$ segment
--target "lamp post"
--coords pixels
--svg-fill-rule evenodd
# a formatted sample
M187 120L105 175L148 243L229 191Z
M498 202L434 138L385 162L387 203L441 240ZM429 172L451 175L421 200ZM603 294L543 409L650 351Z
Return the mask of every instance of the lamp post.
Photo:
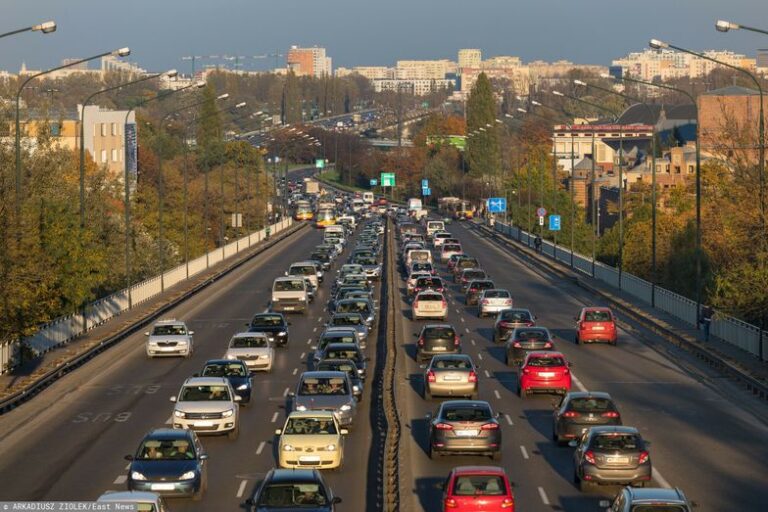
M24 28L15 30L0 34L0 39L22 33L36 31L40 32L43 34L48 34L56 31L57 27L56 23L53 21L47 21L42 23Z
M556 147L553 139L553 158L552 175L553 179L552 212L549 214L553 214L557 208L556 199L557 162L558 158ZM521 113L537 117L548 122L552 121L547 117L536 113L532 111L521 108L517 108L516 110ZM541 196L541 206L544 207L545 200L544 199L545 195L544 186L544 174L542 173L540 182ZM554 239L553 257L556 257L557 240L555 233ZM540 232L541 236L543 239L544 231L544 226L540 225Z
M85 228L85 145L84 141L85 137L85 111L91 100L97 96L112 91L163 76L171 78L177 75L177 70L170 70L164 73L148 75L138 79L123 83L94 92L83 101L80 113L80 142L79 146L80 153L79 157L80 185L80 227ZM95 161L95 155L93 157Z
M15 195L16 225L17 239L20 240L21 236L21 196L22 180L21 157L21 138L20 115L20 97L25 87L33 80L41 76L63 69L71 67L107 56L125 56L131 53L128 48L122 48L117 50L102 53L87 58L74 61L43 71L39 72L28 77L21 83L17 91L15 99L15 158L16 174Z

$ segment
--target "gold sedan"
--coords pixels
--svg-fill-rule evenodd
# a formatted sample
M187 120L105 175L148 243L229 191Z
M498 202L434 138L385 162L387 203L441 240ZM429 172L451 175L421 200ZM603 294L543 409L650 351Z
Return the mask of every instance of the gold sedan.
M329 411L296 411L289 415L283 428L275 431L279 438L279 467L287 468L341 469L343 462L343 449L344 437L349 431L340 427L333 413Z

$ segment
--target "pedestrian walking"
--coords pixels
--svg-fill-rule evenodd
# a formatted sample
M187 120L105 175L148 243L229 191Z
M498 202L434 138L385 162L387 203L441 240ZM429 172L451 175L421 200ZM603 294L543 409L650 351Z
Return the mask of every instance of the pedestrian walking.
M699 321L703 328L704 332L704 340L708 343L710 336L710 328L713 316L714 316L714 311L712 307L708 305L706 305L701 308L700 319Z

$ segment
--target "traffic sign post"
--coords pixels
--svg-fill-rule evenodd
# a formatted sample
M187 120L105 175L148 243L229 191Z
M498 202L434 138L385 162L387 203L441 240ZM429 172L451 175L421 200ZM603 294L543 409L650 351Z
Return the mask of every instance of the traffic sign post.
M539 216L538 218L539 220L539 224L540 226L544 226L544 218L543 216Z
M396 183L395 173L381 173L380 175L381 187L395 187Z
M550 215L549 218L549 230L552 231L560 231L561 229L561 216L559 215Z
M429 180L427 179L422 179L421 182L421 187L422 189L426 189L430 188L429 185Z
M422 188L422 195L425 196L430 196L431 194L431 189L429 188Z
M370 186L373 187L377 186L378 182L378 180L374 178L372 179L370 179Z
M493 197L488 199L488 213L502 213L506 212L507 208L506 198Z
M325 166L325 160L323 159L316 159L315 166L318 169L323 169Z
M537 216L541 218L545 217L547 213L547 210L543 207L539 207L536 212Z

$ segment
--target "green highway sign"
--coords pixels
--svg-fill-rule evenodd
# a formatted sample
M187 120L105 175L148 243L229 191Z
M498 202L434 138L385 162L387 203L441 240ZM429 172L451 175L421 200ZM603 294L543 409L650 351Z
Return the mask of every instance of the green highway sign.
M395 173L380 173L380 182L382 187L394 187L396 184Z
M319 169L323 169L325 166L325 160L323 159L316 159L315 166L315 167Z

